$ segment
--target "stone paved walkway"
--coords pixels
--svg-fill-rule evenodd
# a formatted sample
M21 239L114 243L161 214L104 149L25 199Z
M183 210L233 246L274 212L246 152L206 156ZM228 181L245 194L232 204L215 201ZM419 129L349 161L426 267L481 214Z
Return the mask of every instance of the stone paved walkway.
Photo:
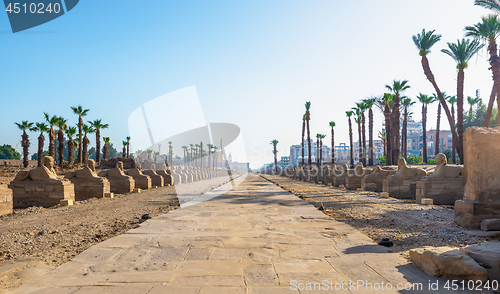
M364 286L356 288L356 283L371 283L375 287L390 283L394 288L401 283L423 283L423 291L417 293L452 293L447 291L428 291L428 277L415 268L399 255L373 243L369 238L347 225L333 220L302 200L263 179L259 175L249 174L246 180L234 190L214 199L176 210L147 221L138 228L94 246L73 259L45 275L30 281L12 293L101 293L146 293L205 294L244 293L249 294L298 293L414 293L418 291L372 290ZM322 290L307 291L308 283L321 283ZM444 285L444 280L432 280Z

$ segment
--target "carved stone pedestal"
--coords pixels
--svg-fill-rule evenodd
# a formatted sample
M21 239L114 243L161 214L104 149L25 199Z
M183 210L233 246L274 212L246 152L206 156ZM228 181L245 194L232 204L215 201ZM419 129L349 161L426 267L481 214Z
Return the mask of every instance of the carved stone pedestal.
M0 185L0 216L3 215L9 214L13 212L13 194L12 190L7 187L7 185Z
M460 200L463 199L464 193L464 186L462 177L458 178L454 178L434 179L430 177L424 177L421 181L417 182L416 189L416 200L417 204L421 204L421 198L428 198L433 199L433 204L442 205L454 205L456 200Z
M154 170L142 170L142 173L150 177L152 186L163 187L164 185L164 178L160 175Z
M8 187L13 190L13 207L20 208L35 206L51 207L59 204L61 200L75 200L74 185L69 180L53 181L47 180L49 181L12 181Z
M383 180L383 192L388 192L390 197L402 199L416 199L416 185L420 178L411 179L389 178Z
M104 198L106 193L110 193L111 189L110 182L106 178L94 179L83 179L73 178L69 180L74 184L75 196L75 200L84 200L92 198Z

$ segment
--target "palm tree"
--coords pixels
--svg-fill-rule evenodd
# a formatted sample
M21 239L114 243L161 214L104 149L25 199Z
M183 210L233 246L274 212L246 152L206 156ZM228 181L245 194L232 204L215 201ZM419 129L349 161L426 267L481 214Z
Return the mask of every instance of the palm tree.
M479 104L479 103L481 100L481 99L477 97L478 98L473 98L469 96L467 97L467 101L470 107L469 111L468 116L472 116L473 108L474 105Z
M130 158L130 155L129 150L131 137L129 136L126 137L127 144L127 148L126 152L127 154L127 158Z
M455 122L455 114L454 105L457 101L457 100L456 96L449 96L448 98L448 102L449 102L451 106L451 111L454 124ZM452 163L455 164L456 164L456 148L455 143L456 142L452 141ZM455 128L455 125L453 125L453 128Z
M110 126L107 124L103 124L101 119L97 119L93 121L88 121L88 123L92 126L95 131L96 137L96 163L99 163L100 161L100 153L101 147L100 149L101 144L100 137L100 130L102 129L106 129Z
M63 167L64 157L64 132L67 128L66 122L68 120L61 117L58 117L57 125L59 129L58 132L58 142L59 164L61 168Z
M354 166L353 149L353 140L352 127L351 116L355 113L352 111L345 111L346 115L348 118L349 131L350 143L350 163L351 167Z
M321 134L316 134L317 144L317 149L316 160L318 168L320 165L320 160L319 162L320 156L320 152L319 148L320 146L320 142Z
M428 159L427 154L427 137L426 132L427 112L427 106L435 100L430 96L419 93L419 97L418 95L417 98L422 104L422 119L423 139L423 147L422 151L423 163L427 163Z
M372 108L376 101L376 99L374 98L363 99L363 101L366 109L368 109L369 125L369 150L368 155L369 153L369 158L368 165L373 166L374 162L373 153L374 148L373 143L373 112Z
M354 119L357 124L358 130L358 153L359 161L363 163L364 153L362 149L362 144L361 125L361 112L359 108L351 108L353 109L356 116Z
M392 157L392 149L393 143L391 139L392 128L391 123L391 110L394 99L393 95L392 95L388 93L384 93L383 99L384 107L384 111L386 135L386 160L386 165L391 165L393 164Z
M88 156L88 145L90 142L91 141L87 138L87 134L90 134L95 132L95 129L91 126L85 125L84 124L82 129L84 134L83 140L80 145L84 145L82 147L82 162L85 166L87 164Z
M110 138L108 137L103 137L103 139L104 145L102 150L103 152L103 160L109 160L109 155Z
M474 3L475 1L474 5L482 6L482 7L495 11L496 13L500 13L500 2L497 0L475 0Z
M467 26L465 29L467 37L472 37L478 40L488 41L488 50L490 57L490 68L492 72L495 92L497 93L497 104L500 105L500 88L500 62L497 50L496 38L500 35L500 21L497 15L490 15L486 17L482 17L482 21L472 26ZM497 13L499 12L495 8L495 1L476 1L476 5L481 5L491 9L495 9ZM486 6L489 2L490 7ZM494 96L489 97L494 99ZM500 119L499 124L500 126Z
M330 121L329 124L329 125L331 128L331 162L332 166L336 165L335 164L335 156L334 147L335 149L334 140L334 129L335 125L336 125L334 121Z
M136 153L138 161L140 162L140 155L141 155L143 151L141 150L137 150Z
M394 80L392 85L386 85L386 88L394 94L394 105L392 111L392 116L391 120L392 124L391 126L392 132L392 137L390 138L394 144L393 147L393 156L392 161L395 162L398 160L400 153L400 94L411 87L408 84L408 80L398 81L400 80Z
M463 133L464 129L463 122L464 86L464 81L465 75L464 71L468 66L468 61L485 45L481 44L478 39L474 40L462 39L461 41L457 39L457 43L447 43L449 49L442 49L441 51L454 59L457 64L458 73L457 80L457 127L458 143L456 147L463 155ZM463 164L463 158L461 157L461 161Z
M483 127L488 127L489 123L491 119L492 111L495 100L496 93L495 88L495 86L493 85L489 100L486 114L484 124L483 122Z
M365 115L366 106L364 102L363 100L362 102L358 103L356 103L358 110L359 108L360 114L361 124L362 142L359 143L363 145L361 147L362 153L363 155L361 160L364 166L366 166L366 140Z
M68 127L66 130L66 134L68 138L68 165L69 167L73 166L74 162L74 144L73 137L76 133L77 131L76 127Z
M402 104L404 108L404 114L402 130L401 143L403 151L403 156L406 160L407 156L407 123L409 114L407 109L416 103L412 101L411 98L406 97L402 97Z
M320 154L319 158L320 166L322 165L323 153L322 155L323 139L326 138L326 135L322 134L321 133L319 138L320 140Z
M82 135L83 127L84 123L82 117L86 116L88 114L89 110L90 109L85 109L80 105L76 107L71 107L73 113L78 115L79 116L78 129L78 137L80 142L83 142L82 137L84 136ZM80 164L83 162L82 152L82 148L83 148L82 144L79 144L78 151L77 159L77 163ZM50 150L49 153L50 155Z
M212 152L211 151L214 146L211 144L207 144L208 152L208 166L209 168L211 164L211 160L210 156Z
M23 121L20 123L15 123L18 127L19 129L23 131L21 143L21 145L23 148L23 164L24 168L27 168L29 164L28 158L29 154L29 149L30 145L28 133L27 135L26 130L30 130L34 124L27 121Z
M187 148L189 147L185 146L181 146L182 150L183 148L184 165L185 166L187 166L187 159L186 161Z
M310 114L311 102L309 101L305 103L306 113L306 122L307 132L308 150L308 165L311 165L311 148L310 129Z
M387 144L387 134L388 133L379 131L378 133L378 137L383 143L384 156L387 160L387 148L386 150Z
M44 142L45 139L43 135L44 133L49 132L49 128L47 124L45 123L37 123L34 125L36 126L32 128L32 131L39 132L40 132L40 134L38 138L38 149L37 156L38 166L42 165L43 154L43 150Z
M432 94L433 102L438 102L438 107L437 114L435 138L435 144L434 148L435 152L434 154L436 155L441 152L439 152L440 130L441 110L441 105L439 102L439 96L438 98L436 94ZM448 97L445 93L444 91L442 94L445 99Z
M305 130L306 120L306 116L304 113L302 120L302 151L302 165L304 165L304 154L305 144L304 140Z
M169 167L173 165L173 150L172 141L170 141L168 142L169 146Z
M150 161L152 160L152 156L153 150L149 149L146 150L146 151L148 155L148 160ZM124 141L124 149L123 153L124 155L123 154L124 158L126 154L126 149L125 151L126 145L126 141Z
M44 112L44 117L50 128L49 131L49 148L48 153L49 151L49 156L54 157L55 153L55 144L54 146L55 135L54 126L56 126L58 122L58 118L59 117L55 116L50 117L49 114Z
M160 155L160 152L156 151L154 151L153 155L154 153L154 162L157 163L157 156ZM129 143L127 140L127 147Z
M276 173L278 172L277 159L277 153L278 153L277 149L277 145L279 142L279 141L275 139L271 141L271 145L273 145L273 149L274 159L275 169Z
M199 151L200 146L199 144L195 144L195 161L196 159L195 163L196 165L200 164L198 162L198 158L200 158L199 153L200 155L200 149Z
M445 99L438 86L436 82L428 61L427 56L430 52L430 50L434 44L438 42L441 38L441 35L435 35L434 30L426 32L423 28L421 35L420 33L416 35L412 36L414 43L419 51L421 58L422 67L426 76L426 77L433 86L439 98L440 104L443 108L447 117L449 124L452 125L453 123L451 113L448 107ZM451 131L454 142L458 142L458 136L456 131L452 127ZM459 158L463 158L463 155L460 150L457 150L459 154Z
M189 161L189 165L192 166L193 164L192 159L193 161L193 151L195 146L193 145L195 144L189 144L190 146L190 152Z
M122 158L126 158L126 151L127 141L122 141L123 146L122 153ZM148 158L150 161L150 153L149 151L153 152L151 151L153 150L148 150Z

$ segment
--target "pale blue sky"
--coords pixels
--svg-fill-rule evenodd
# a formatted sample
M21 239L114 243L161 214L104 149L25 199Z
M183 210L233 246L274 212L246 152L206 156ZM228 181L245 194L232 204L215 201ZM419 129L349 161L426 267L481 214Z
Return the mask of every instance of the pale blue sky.
M418 53L410 37L423 29L434 29L444 37L428 57L441 89L452 95L456 92L456 71L453 59L438 51L462 36L464 26L473 24L489 11L473 5L473 0L375 1L299 1L285 0L223 1L169 1L163 0L133 1L127 0L83 1L67 14L51 22L24 32L11 34L6 12L0 14L1 65L0 76L0 97L2 104L0 144L18 145L20 134L13 123L24 120L43 121L42 111L68 118L71 124L78 121L69 108L80 104L91 109L87 120L100 118L111 127L103 133L118 145L128 135L127 120L130 113L145 102L169 92L192 85L196 86L207 121L232 123L240 126L251 168L256 168L272 160L270 141L278 138L280 155L288 155L290 145L299 143L304 101L312 101L311 133L329 134L328 121L337 121L336 142L348 142L347 123L344 112L361 99L385 92L384 85L395 79L408 79L412 88L406 94L413 98L420 92L431 94L433 89L423 74ZM487 53L484 48L470 63L470 69L466 70L465 93L472 96L480 89L482 98L488 98L492 83L487 61ZM435 106L430 106L429 126L435 126ZM376 111L375 128L381 130L381 115ZM415 119L420 120L420 104L413 109ZM36 151L36 140L33 132L31 154Z

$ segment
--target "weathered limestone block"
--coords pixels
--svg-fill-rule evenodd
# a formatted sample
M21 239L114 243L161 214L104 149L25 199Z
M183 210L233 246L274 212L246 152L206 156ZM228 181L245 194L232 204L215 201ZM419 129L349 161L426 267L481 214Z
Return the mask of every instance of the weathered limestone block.
M364 168L362 163L358 162L355 167L355 169L350 171L347 175L345 182L345 186L346 188L351 190L355 190L359 188L362 188L362 180L365 176L370 174L373 170L374 169Z
M110 192L121 194L130 193L134 190L135 186L135 182L133 178L125 174L123 168L123 163L119 161L116 164L116 168L109 170L104 170L100 171L98 175L102 177L106 177L110 184Z
M461 280L486 281L488 277L487 270L483 267L479 265L476 261L459 250L449 247L427 247L412 249L410 251L410 257L414 265L429 275L435 277L457 278Z
M435 156L437 166L433 174L429 176L422 177L421 181L417 182L416 191L416 203L421 204L421 198L428 198L433 199L433 204L442 205L451 205L455 204L455 201L463 198L464 192L464 185L463 183L464 179L462 175L463 170L463 166L451 166L447 165L447 160L444 154L440 153Z
M481 230L486 231L500 231L500 219L486 219L481 222Z
M145 159L144 162L140 163L141 169L144 170L149 170L153 169L152 167L153 163L147 159Z
M174 184L172 175L171 174L169 170L167 170L167 167L165 163L159 163L157 166L156 172L163 177L165 186L170 186Z
M160 175L155 172L156 166L153 164L150 165L151 169L149 170L142 170L143 173L151 178L151 182L153 186L162 187L164 186L164 178Z
M313 182L317 184L322 183L323 183L324 179L324 175L327 171L327 167L326 166L322 166L319 168L317 168L313 171L315 172L311 174L311 182Z
M500 127L493 128L472 127L465 129L464 136L464 155L465 159L464 172L465 183L463 200L456 201L455 206L455 221L462 226L471 229L478 229L482 220L489 219L500 218Z
M72 171L66 173L65 178L69 180L74 184L75 194L75 200L84 200L96 197L97 198L104 198L106 194L110 193L110 182L106 178L100 177L96 174L95 167L95 160L89 159L86 167L80 170Z
M500 282L500 242L495 241L493 242L485 242L471 245L461 249L462 253L463 252L476 261L486 267L488 278L491 281L495 280Z
M21 171L17 174L14 180L10 183L9 187L13 192L13 206L16 207L42 206L47 207L58 205L61 200L74 200L75 198L74 185L68 180L59 178L54 169L54 159L49 156L43 157L43 165L37 168L27 171L28 170Z
M408 167L404 158L400 158L398 161L398 171L393 176L389 176L383 180L383 192L388 192L391 197L402 199L416 199L416 186L417 182L421 180L423 176L427 176L427 172L425 170L417 168L412 168Z
M151 188L151 178L148 176L142 173L142 172L139 165L132 169L130 169L126 170L126 174L130 176L134 179L135 183L135 188L145 189L146 190Z
M349 169L347 165L345 163L338 169L333 170L332 177L332 186L337 187L341 186L339 185L344 185L344 187L346 183L346 179L349 173Z
M0 216L3 215L9 214L13 212L13 194L12 190L7 187L7 185L0 185Z
M118 162L121 162L124 169L130 169L135 168L137 163L136 163L135 159L131 158L111 158L113 159L106 160L102 160L101 159L99 168L102 169L112 169L116 168Z
M370 174L364 176L362 180L361 181L361 187L365 191L383 192L383 180L390 176L394 175L396 172L396 170L390 169L384 169L380 166L376 166Z

